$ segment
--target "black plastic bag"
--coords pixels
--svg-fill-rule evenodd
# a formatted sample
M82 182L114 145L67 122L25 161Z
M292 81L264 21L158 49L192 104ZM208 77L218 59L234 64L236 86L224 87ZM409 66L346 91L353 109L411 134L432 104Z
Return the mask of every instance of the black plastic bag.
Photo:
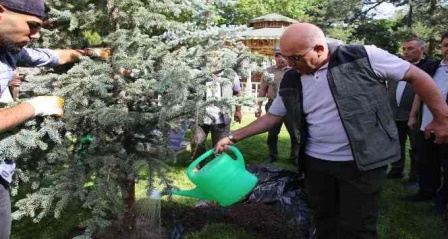
M312 238L312 236L314 229L311 222L311 211L306 200L306 196L303 190L303 179L300 174L296 171L268 166L247 165L247 170L257 176L259 181L252 191L252 192L247 195L244 201L247 202L262 203L273 204L279 207L282 212L283 212L291 218L291 222L298 225L302 238Z

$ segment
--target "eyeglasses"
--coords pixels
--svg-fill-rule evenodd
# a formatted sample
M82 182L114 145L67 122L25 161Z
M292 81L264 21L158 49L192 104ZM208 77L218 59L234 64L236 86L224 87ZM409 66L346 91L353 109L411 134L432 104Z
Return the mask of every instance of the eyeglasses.
M312 47L304 53L300 55L283 56L287 61L294 62L300 61L307 53L314 49L315 49L316 45L315 45Z

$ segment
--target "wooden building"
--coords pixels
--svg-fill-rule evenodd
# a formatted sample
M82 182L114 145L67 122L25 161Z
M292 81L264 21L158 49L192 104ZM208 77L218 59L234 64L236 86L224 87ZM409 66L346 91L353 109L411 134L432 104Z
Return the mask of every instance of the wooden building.
M272 13L267 15L255 18L250 21L248 25L251 29L243 33L242 33L240 41L246 46L249 47L252 52L256 52L260 54L267 55L273 55L273 47L278 44L279 39L282 34L287 26L298 21L281 15L276 13Z
M299 22L297 20L290 18L284 16L276 13L272 13L267 15L255 18L250 21L248 25L251 29L247 31L242 33L239 40L253 52L256 52L263 55L272 55L274 46L279 44L279 39L288 25ZM326 37L328 43L335 42L342 42L336 39Z

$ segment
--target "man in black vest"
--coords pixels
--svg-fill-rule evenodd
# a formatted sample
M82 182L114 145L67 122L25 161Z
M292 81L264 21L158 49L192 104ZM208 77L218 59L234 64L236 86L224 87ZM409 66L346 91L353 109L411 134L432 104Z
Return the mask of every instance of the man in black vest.
M448 107L430 76L408 62L374 46L326 44L324 32L316 26L308 23L296 23L288 27L280 39L281 52L291 67L298 71L290 70L285 73L280 88L279 95L274 101L268 113L262 116L247 126L232 132L229 136L220 140L215 147L216 153L228 150L228 145L253 135L265 132L282 121L283 117L289 117L294 124L295 133L300 145L299 164L305 175L305 189L312 210L317 239L341 238L346 239L356 238L371 239L377 238L377 220L379 193L386 176L387 165L396 161L400 158L398 135L390 107L386 81L399 81L403 79L410 83L436 116L426 128L427 136L432 131L436 132L438 143L448 142Z
M401 157L399 161L393 163L390 171L387 176L389 178L401 178L404 176L403 172L405 167L406 153L406 138L409 137L410 149L409 151L410 163L409 181L405 185L406 187L415 189L418 188L418 174L415 149L417 131L408 127L409 114L411 110L415 94L412 85L408 84L404 81L397 82L395 81L388 81L390 102L398 131L401 153ZM425 50L425 43L419 39L415 38L411 38L402 43L403 58L431 75L430 65L434 64L434 61L427 59L424 54Z

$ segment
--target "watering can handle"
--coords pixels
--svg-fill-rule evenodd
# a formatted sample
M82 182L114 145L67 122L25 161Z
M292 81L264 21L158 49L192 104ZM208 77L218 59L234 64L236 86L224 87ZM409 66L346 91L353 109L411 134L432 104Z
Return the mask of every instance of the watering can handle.
M237 163L240 163L238 164L242 167L246 166L244 164L244 159L242 153L234 146L230 145L229 147L231 151L235 154Z
M215 149L213 148L203 154L191 163L187 169L187 174L189 175L193 175L193 171L196 166L201 162L214 153ZM244 167L244 160L243 156L239 150L234 146L232 146L230 145L229 147L231 151L235 154L237 163L241 166Z

